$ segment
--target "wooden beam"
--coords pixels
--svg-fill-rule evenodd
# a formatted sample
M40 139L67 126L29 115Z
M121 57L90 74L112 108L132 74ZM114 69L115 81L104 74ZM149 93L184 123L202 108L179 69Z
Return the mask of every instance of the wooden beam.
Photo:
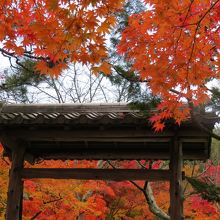
M54 127L54 129L48 128L37 128L32 130L28 130L28 128L23 128L15 129L11 128L7 129L5 128L4 130L8 137L9 136L14 137L28 141L72 141L76 140L77 141L83 139L83 140L87 139L88 140L100 138L101 139L107 139L130 138L128 139L135 138L139 138L146 139L150 138L155 139L166 138L166 139L171 137L175 134L171 131L166 131L155 134L152 130L145 129L139 130L131 129L119 130L113 129L99 130L98 128L71 130L66 130L59 128Z
M171 147L170 152L170 158L171 156L170 163L170 169L171 173L170 180L170 216L171 220L180 220L184 219L183 216L183 204L182 185L182 165L183 161L182 150L182 143L176 138L175 138Z
M85 150L81 152L68 151L63 153L62 152L48 153L43 153L45 152L40 153L40 149L37 154L33 155L33 157L37 160L38 158L42 158L45 160L55 159L56 160L76 160L74 159L81 160L133 160L159 160L157 159L164 160L169 160L170 156L168 152L162 152L156 151L152 152L147 150L147 148L145 152L144 150L138 152L132 151L129 152L125 150L126 151L120 150L115 150L115 152L111 152L107 150L103 151L94 150L94 152L88 151ZM201 152L185 152L184 156L183 157L184 159L203 160L207 159L208 155L206 152L206 154ZM29 161L26 157L27 161L31 162L34 160L30 161Z
M21 176L21 171L23 167L24 154L25 150L21 146L21 148L18 147L12 151L12 165L11 165L8 189L7 207L6 210L6 220L16 220L21 219L21 201L23 189L23 184Z
M134 180L160 181L168 181L170 178L170 171L168 170L154 170L132 169L96 169L72 168L74 169L68 168L25 168L21 170L22 178L26 179L39 178L65 179L69 179L92 180L111 180L115 181Z
M49 153L47 154L43 153L39 155L39 158L43 158L44 160L48 160L53 159L57 160L61 159L62 160L73 160L77 159L78 160L85 160L83 159L90 160L136 160L159 159L169 159L169 154L164 152L151 152L146 150L146 151L143 150L139 152L137 151L131 151L129 152L115 149L115 150L111 152L107 150L106 151L102 151L94 150L93 152L84 150L85 151L79 152L75 152L73 151L68 154L66 153Z

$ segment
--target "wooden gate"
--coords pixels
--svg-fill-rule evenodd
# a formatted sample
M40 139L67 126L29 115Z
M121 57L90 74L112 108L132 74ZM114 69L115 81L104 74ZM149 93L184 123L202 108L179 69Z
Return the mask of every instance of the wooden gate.
M4 148L4 152L12 161L10 172L8 191L8 198L6 216L6 220L15 220L22 219L22 210L23 180L27 179L36 178L71 179L92 180L111 180L118 181L129 180L166 181L170 182L170 213L171 220L179 220L183 219L183 212L182 181L183 177L182 168L182 163L184 159L197 160L204 160L209 158L211 137L190 121L187 121L180 126L168 120L165 130L159 133L154 132L147 120L147 116L138 110L132 110L126 105L117 104L81 105L69 104L47 105L15 105L3 105L0 114L0 141ZM23 168L24 161L34 163L40 159L47 160L52 159L71 160L75 159L102 160L146 160L150 159L169 160L169 169L165 170L123 169L86 169L80 168L74 169L66 168ZM208 130L212 130L214 123L209 114L205 114L203 122Z

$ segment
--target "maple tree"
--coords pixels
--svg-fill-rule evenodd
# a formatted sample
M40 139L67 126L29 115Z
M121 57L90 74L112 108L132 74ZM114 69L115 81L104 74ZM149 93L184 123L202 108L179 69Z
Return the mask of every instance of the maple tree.
M219 16L220 5L219 0L196 0L180 1L176 0L168 1L145 1L146 9L130 16L127 25L123 31L121 40L118 46L118 52L124 55L132 65L132 69L141 81L146 81L153 94L161 97L162 101L158 107L158 113L151 119L156 130L162 130L164 126L164 119L174 118L178 124L192 113L193 107L205 103L209 98L206 83L214 78L219 79ZM111 68L108 59L106 37L115 23L115 13L122 10L123 0L96 1L84 0L73 1L63 0L52 0L19 1L7 0L0 3L0 24L0 40L4 46L0 49L3 55L15 58L17 63L22 65L21 61L24 57L36 60L36 69L42 73L50 74L56 76L72 62L81 62L89 65L94 73L103 72L109 75Z
M164 126L164 119L173 118L179 123L190 115L194 107L204 103L208 100L208 90L204 84L214 78L219 79L219 13L220 8L219 1L198 0L184 1L156 1L144 1L148 7L144 10L130 16L127 25L124 29L118 50L130 63L132 72L138 81L145 82L149 85L153 94L161 97L162 101L158 108L159 112L151 119L156 130L161 130ZM110 29L115 23L115 13L121 10L123 1L103 1L79 0L75 1L59 0L49 0L21 1L6 0L0 2L0 39L3 45L0 49L3 55L15 58L17 64L25 68L22 62L25 57L36 61L35 71L56 76L72 62L79 62L90 65L93 73L103 72L108 75L112 69L109 63L106 41L106 34L110 33ZM73 182L71 187L67 182L57 185L64 193L61 198L58 192L54 193L54 182L47 182L47 186L42 185L41 181L25 181L25 194L24 209L25 217L29 219L38 214L38 218L54 219L55 214L58 219L69 219L74 213L79 216L83 213L90 219L105 216L128 219L141 218L145 215L153 219L152 215L146 207L142 193L129 183L110 183L111 187L102 181L99 185L91 181L85 182ZM195 195L186 204L186 215L199 219L217 219L216 208L209 202ZM167 213L168 196L166 192L167 184L162 185L152 184L156 197L157 202ZM8 169L2 168L1 185L5 186L1 192L1 205L5 205L6 187L6 175ZM91 195L89 200L83 202L79 200L92 188L96 188L96 193ZM64 188L73 189L79 193L79 197L68 193ZM138 194L141 199L134 205L133 200ZM62 163L58 161L52 164L61 167ZM96 164L84 163L89 166L96 166ZM125 163L120 166L131 166ZM74 200L74 212L72 204ZM199 208L202 212L196 212ZM129 212L130 208L134 212ZM103 187L106 192L102 191ZM184 104L188 101L188 105Z
M24 181L23 208L23 219L57 219L62 220L67 219L75 219L80 216L84 219L122 219L133 220L131 219L141 220L145 217L150 220L156 219L149 209L142 191L128 181L122 182L87 181L65 180L33 179ZM218 213L219 209L217 203L216 204L200 197L199 194L192 194L193 189L188 183L185 192L184 213L186 219L193 219L197 220L204 219L211 220L218 219ZM191 176L193 171L194 176L201 175L201 178L207 178L219 184L219 166L214 166L210 163L202 165L197 163L194 168L188 162L184 167L187 176ZM8 171L10 165L8 160L2 156L3 149L0 145L0 182L1 186L0 195L0 219L4 219L4 214L6 206ZM156 182L150 184L154 193L155 199L159 207L166 212L168 212L169 204L169 182ZM44 161L33 166L36 167L77 167L84 168L101 166L95 161ZM135 168L140 165L135 161L111 162L114 167ZM158 169L165 164L161 161L154 161L152 169ZM148 169L150 164L149 161L139 161ZM143 180L134 182L141 187L144 185ZM25 167L30 167L30 164L25 164ZM107 161L103 165L107 166ZM204 166L203 172L201 166Z
M59 75L62 69L67 68L67 63L77 61L84 63L89 63L93 64L93 71L103 71L107 73L110 71L110 65L103 60L107 57L107 50L105 46L105 34L109 33L109 29L116 22L113 13L120 9L122 5L122 1L96 1L80 0L74 1L62 0L39 0L27 1L23 0L19 1L9 0L0 2L0 10L1 14L0 19L1 26L0 31L0 39L3 43L1 50L3 55L15 57L17 62L20 63L20 58L25 57L37 60L36 68L43 73L54 75Z
M143 3L137 1L127 0L121 11L115 15L117 23L111 32L109 37L110 45L108 46L109 60L112 65L111 68L111 74L108 75L101 73L97 75L92 74L92 70L78 63L75 63L68 65L68 70L62 72L59 76L55 78L49 75L41 74L38 72L34 71L36 61L32 59L26 59L19 61L19 64L13 64L12 68L9 68L2 70L0 85L0 100L8 102L18 102L27 103L51 101L56 102L89 102L94 101L105 102L111 100L111 102L133 102L137 100L139 101L144 99L144 102L148 101L148 88L143 86L138 82L134 82L126 79L119 75L127 72L127 75L131 75L129 72L130 68L130 64L124 61L122 66L121 58L124 56L118 55L116 47L119 41L118 35L126 25L128 16L133 13L137 13L144 9ZM81 88L84 90L82 95ZM44 101L41 100L43 96ZM85 86L83 85L85 81ZM84 91L88 89L89 91Z
M204 1L196 0L194 1L146 1L154 5L154 9L135 14L129 18L128 25L122 34L122 39L118 47L119 53L126 53L127 59L131 61L133 65L133 69L139 74L141 79L146 81L155 95L160 95L163 101L157 108L161 112L151 119L158 131L164 127L163 119L174 118L178 124L188 117L193 106L197 106L205 103L208 99L208 89L206 86L206 82L214 78L219 78L219 50L220 44L219 39L219 14L220 6L219 1ZM190 105L185 105L187 100Z
M114 197L115 195L113 190L103 181L71 181L65 180L61 181L53 180L36 180L25 180L24 207L23 213L27 220L34 217L38 219L70 219L74 218L75 219L79 218L88 219L98 219L96 218L104 219L108 210L104 196L109 197ZM49 161L36 165L36 167L43 167L47 166L54 167L82 167L86 168L95 166L96 162L84 162L86 161L78 162L68 161L64 162L58 161ZM56 186L54 189L54 184Z

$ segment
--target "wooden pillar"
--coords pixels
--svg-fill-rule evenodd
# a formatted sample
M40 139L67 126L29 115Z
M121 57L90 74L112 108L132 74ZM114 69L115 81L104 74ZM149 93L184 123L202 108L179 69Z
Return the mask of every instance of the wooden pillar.
M21 175L21 171L23 167L24 155L25 150L21 147L18 147L12 151L12 163L9 175L8 195L7 201L6 216L6 220L20 220L22 215L21 216L22 209L21 211L22 206L21 203L23 188L23 183Z
M24 182L22 179L21 189L20 200L19 215L19 220L22 220L22 216L23 206L23 192L24 186Z
M170 183L170 216L171 220L180 220L184 219L183 214L183 204L182 185L182 165L183 161L182 150L182 144L178 140L176 137L173 141L170 151L170 168L171 172Z

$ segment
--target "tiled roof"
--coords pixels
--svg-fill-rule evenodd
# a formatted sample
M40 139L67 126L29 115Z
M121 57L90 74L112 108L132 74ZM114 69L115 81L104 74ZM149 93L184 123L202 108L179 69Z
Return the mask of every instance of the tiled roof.
M19 124L23 123L28 124L28 123L32 124L62 123L69 123L73 122L84 123L89 123L89 121L93 121L98 120L104 122L109 121L107 122L113 121L112 122L120 120L120 122L124 123L128 123L134 120L138 120L146 118L140 111L130 109L128 105L124 104L55 104L49 104L45 105L39 104L22 104L6 104L1 107L0 114L0 124Z
M130 123L147 124L147 118L153 111L149 112L149 114L144 113L139 110L131 108L128 104L116 104L6 104L0 105L0 125L21 124L40 124L45 125L50 124L69 124L73 123L86 124L97 122L100 124L113 123L128 124ZM212 127L216 120L212 113L210 114L204 114L203 122L208 125ZM188 121L191 125L190 121Z
M126 104L44 104L5 104L0 107L0 140L5 149L6 155L10 155L11 150L15 146L11 143L11 139L16 140L26 146L28 154L33 156L33 158L58 159L169 159L169 147L174 136L180 138L183 142L183 155L185 159L205 159L209 157L211 136L190 120L188 120L179 126L171 120L167 121L167 125L163 132L158 133L153 130L147 119L151 112L147 115L138 110L132 109ZM206 118L203 121L207 129L213 130L214 121L209 119L210 114L205 114Z

